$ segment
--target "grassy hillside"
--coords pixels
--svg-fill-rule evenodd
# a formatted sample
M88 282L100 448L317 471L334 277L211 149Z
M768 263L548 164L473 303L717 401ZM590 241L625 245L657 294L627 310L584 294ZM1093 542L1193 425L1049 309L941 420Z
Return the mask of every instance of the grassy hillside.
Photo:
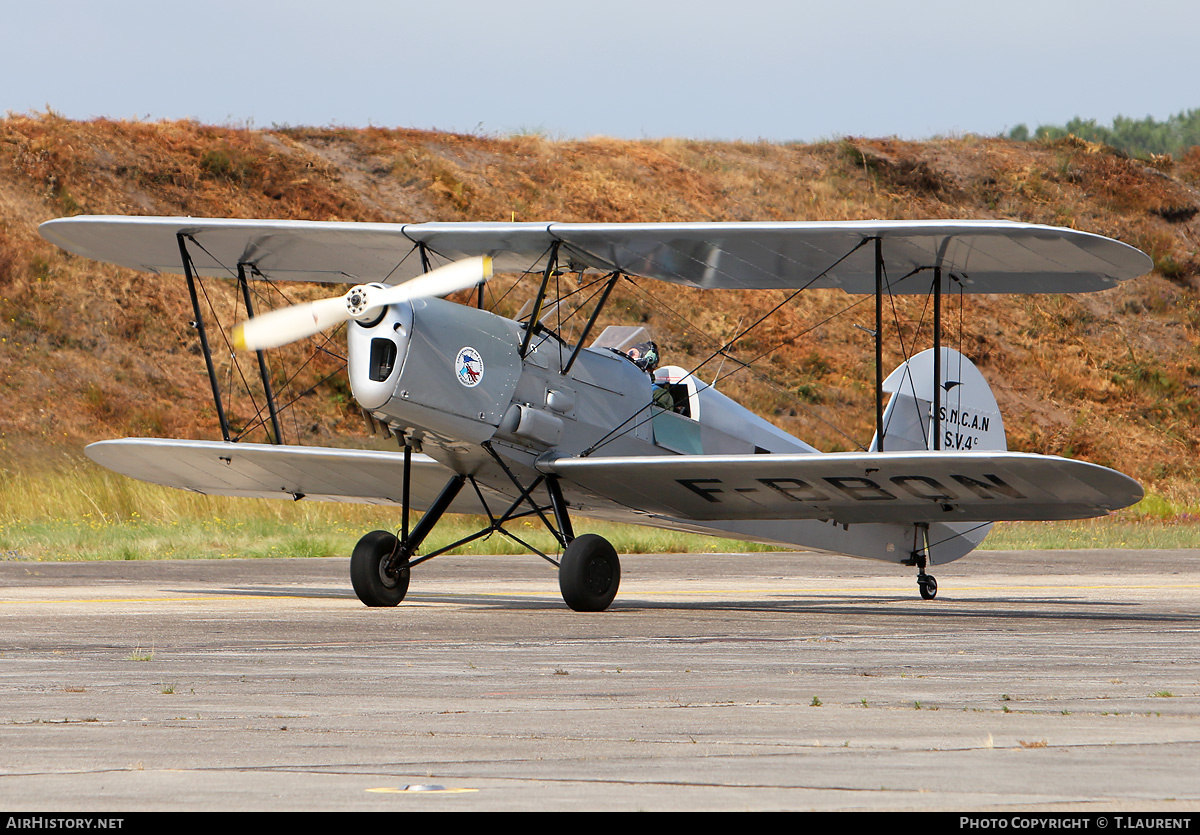
M961 345L995 385L1013 449L1076 456L1119 468L1172 497L1196 499L1200 299L1200 147L1181 157L1144 161L1074 138L1032 143L971 136L918 143L855 138L809 145L687 141L553 141L535 136L465 136L405 130L316 128L249 130L180 123L76 122L48 114L0 119L0 436L0 467L39 470L76 459L87 441L129 434L219 437L182 278L144 275L70 256L38 238L36 224L57 216L92 213L288 218L359 221L492 220L630 221L819 220L886 218L1000 218L1069 226L1122 239L1152 255L1156 272L1110 292L1071 297L979 297L947 313L947 344ZM861 300L835 291L813 291L787 306L734 350L741 359L762 356L759 373L739 372L721 383L723 391L826 450L868 442L872 428L872 342L855 324L873 326L871 304L863 303L819 328L813 326ZM785 295L690 291L640 281L622 286L609 319L648 323L672 364L691 366ZM290 442L367 443L335 358L323 353L307 366L288 391L298 394L335 375L299 400L284 429ZM229 283L206 284L226 326L237 317ZM925 300L904 298L898 306L916 324ZM889 325L888 368L902 359L894 327ZM254 410L248 399L231 406L242 423ZM223 377L235 376L218 335ZM518 303L534 289L518 287L504 303ZM930 344L927 323L918 347Z

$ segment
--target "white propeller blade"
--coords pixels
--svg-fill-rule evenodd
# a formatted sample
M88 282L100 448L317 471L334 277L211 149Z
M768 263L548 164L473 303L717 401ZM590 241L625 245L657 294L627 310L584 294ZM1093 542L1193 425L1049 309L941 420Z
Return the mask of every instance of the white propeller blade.
M259 350L281 346L314 334L352 318L348 311L344 297L336 297L285 307L253 318L236 326L233 332L234 347L240 350Z
M234 346L241 350L259 350L278 347L315 334L348 320L369 318L380 308L417 298L441 296L475 285L492 276L492 260L488 255L462 260L436 269L397 286L357 285L343 296L294 305L254 317L236 326L233 333Z

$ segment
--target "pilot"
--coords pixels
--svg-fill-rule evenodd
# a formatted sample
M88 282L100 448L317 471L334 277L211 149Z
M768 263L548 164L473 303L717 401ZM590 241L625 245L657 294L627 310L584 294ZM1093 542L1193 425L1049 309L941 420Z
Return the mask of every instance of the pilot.
M659 364L658 346L652 340L634 344L625 352L626 356L640 368L648 373L652 374Z
M655 406L668 411L681 411L675 401L668 382L658 382L654 380L654 372L659 364L658 346L652 340L631 346L625 354L632 362L651 376L652 401Z

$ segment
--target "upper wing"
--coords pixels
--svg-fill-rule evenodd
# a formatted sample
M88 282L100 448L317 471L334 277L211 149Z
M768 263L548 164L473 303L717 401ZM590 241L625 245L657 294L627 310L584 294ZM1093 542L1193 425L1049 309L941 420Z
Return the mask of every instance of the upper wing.
M238 264L253 266L263 275L276 280L358 283L407 280L423 272L422 259L415 253L420 239L405 233L421 225L411 224L120 216L80 216L47 221L38 228L43 237L66 250L93 259L153 273L184 273L177 236L184 235L196 275L236 277ZM550 245L537 249L538 243L546 239L544 224L468 224L475 230L470 243L475 255L497 254L496 269L515 270L528 268L531 250L533 260Z
M872 239L878 237L889 280L886 290L891 293L928 293L932 284L931 267L942 267L947 285L968 293L1055 293L1096 291L1149 272L1154 263L1139 250L1109 238L1065 228L1001 221L934 220L930 221L871 221L756 223L654 224L553 224L551 231L568 244L568 249L601 270L617 266L630 273L706 288L760 289L764 288L839 287L851 293L875 293L875 253Z
M1001 221L870 221L739 223L568 224L560 223L438 223L404 224L101 216L82 216L48 221L39 228L44 237L65 249L94 259L158 273L182 273L177 234L187 236L189 253L199 274L232 276L241 262L274 279L339 282L402 281L423 272L417 246L448 260L491 254L499 271L525 271L543 262L556 242L561 260L579 268L623 272L697 287L737 289L839 287L851 293L873 293L875 288L874 238L880 238L891 293L925 293L931 288L933 267L942 267L945 285L966 293L1055 293L1096 291L1149 272L1153 262L1137 249L1105 237L1071 229Z
M822 519L842 523L914 523L1070 519L1100 516L1140 500L1144 493L1137 482L1118 472L1085 462L1049 456L1009 452L898 452L754 455L699 455L552 459L540 465L542 471L646 513L693 520Z
M140 480L211 495L265 498L281 498L393 505L402 504L403 453L395 452L184 440L134 438L93 443L84 450L92 460L112 470ZM415 509L425 510L454 473L427 456L415 453L411 459L410 500ZM485 513L473 490L461 490L449 511L457 513ZM497 493L486 498L504 501Z

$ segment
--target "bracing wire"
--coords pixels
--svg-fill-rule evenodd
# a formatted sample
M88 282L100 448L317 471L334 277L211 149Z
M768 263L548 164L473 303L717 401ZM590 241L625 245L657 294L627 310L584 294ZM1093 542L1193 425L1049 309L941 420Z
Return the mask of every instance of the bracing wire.
M738 359L727 353L728 349L802 292L806 290L872 239L865 238L818 273L765 314L722 345L700 363L689 370L687 376L693 376L702 368L715 358L723 355L740 364ZM581 453L579 457L586 457L616 438L633 431L652 419L653 412L649 404L645 404ZM805 410L849 440L861 449L865 450L864 446L843 431L801 405ZM643 412L648 413L646 417L639 421L637 419ZM653 295L638 287L648 297L654 299ZM626 428L633 420L637 422ZM741 364L745 369L749 365Z

